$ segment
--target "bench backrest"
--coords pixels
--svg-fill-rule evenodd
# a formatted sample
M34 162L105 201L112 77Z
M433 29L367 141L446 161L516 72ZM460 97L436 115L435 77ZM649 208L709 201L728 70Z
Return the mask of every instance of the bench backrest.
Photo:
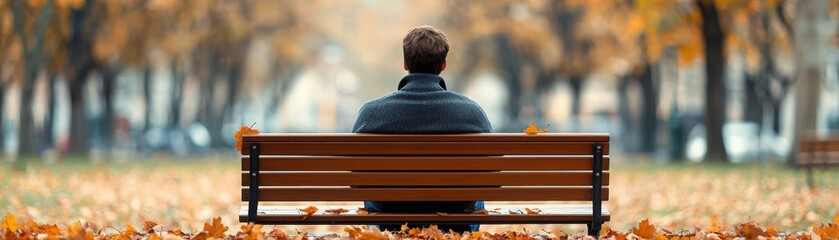
M839 164L839 135L836 134L824 137L820 137L813 134L805 134L800 137L798 143L799 145L798 150L797 163L804 165L815 164L813 165L826 164Z
M242 164L242 198L244 202L254 197L261 201L463 201L475 200L500 201L595 201L608 200L609 134L540 134L536 135L487 133L482 134L413 135L359 134L262 134L243 137ZM259 192L250 192L251 186L257 187ZM600 194L595 194L595 189L602 189Z

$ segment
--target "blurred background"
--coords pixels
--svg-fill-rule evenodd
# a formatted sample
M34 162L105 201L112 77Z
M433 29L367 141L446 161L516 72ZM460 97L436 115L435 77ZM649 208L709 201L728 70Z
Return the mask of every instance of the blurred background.
M519 132L531 122L550 126L550 132L610 132L618 149L628 153L645 153L665 159L689 159L725 162L753 159L760 155L782 159L789 154L796 136L804 132L839 130L839 42L836 34L839 5L836 1L754 0L517 1L208 1L136 0L114 1L80 0L16 0L0 3L0 123L4 158L76 155L108 158L160 152L179 156L231 150L233 133L241 125L253 125L262 132L350 132L358 108L366 101L393 91L403 75L401 39L409 28L422 25L436 26L448 34L451 46L448 69L442 74L451 89L468 95L484 107L496 132Z
M532 0L454 1L360 0L355 1L191 0L7 0L0 2L0 144L5 168L76 159L98 162L147 162L162 159L236 160L233 133L241 126L254 124L263 133L306 132L350 132L357 110L364 102L396 90L397 83L403 77L401 40L410 28L429 24L445 31L451 44L446 71L442 73L450 90L461 92L479 103L487 113L495 132L520 132L532 122L553 132L608 132L612 137L613 158L633 165L639 162L787 162L794 158L797 139L805 135L828 136L839 128L839 0ZM5 179L30 179L7 194L21 194L49 182L75 191L80 186L54 179L55 172L88 173L62 164L53 172L24 175L3 171ZM794 216L766 217L779 224L825 218L837 212L835 204L807 202L801 211L791 206ZM47 214L26 208L50 201L34 195L29 199L0 199L0 205L10 212L36 217ZM221 203L237 203L237 162L221 163L233 184ZM78 181L107 182L122 175L106 166L103 175L91 174ZM795 186L787 196L799 194L797 176L784 171L775 186ZM56 206L69 206L69 216L90 217L72 203L62 204L59 190ZM184 216L211 216L223 207L187 211ZM755 174L748 167L731 181L745 181ZM725 177L710 177L706 186L718 186ZM197 165L168 167L197 171L207 166ZM838 179L835 174L821 180L830 188ZM693 216L681 214L669 223L680 224ZM632 179L655 180L640 171ZM168 220L181 215L151 214ZM151 172L133 175L139 183ZM110 222L119 217L93 214ZM614 220L631 223L641 216ZM673 217L670 211L656 212L651 213ZM194 183L194 179L180 177L178 181ZM760 190L754 198L770 196ZM120 190L115 196L133 196ZM98 196L94 182L91 197ZM211 180L201 185L212 189Z

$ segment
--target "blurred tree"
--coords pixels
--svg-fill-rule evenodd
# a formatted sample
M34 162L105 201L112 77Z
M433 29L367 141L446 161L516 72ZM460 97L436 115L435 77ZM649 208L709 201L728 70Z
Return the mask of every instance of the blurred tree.
M12 3L13 24L21 45L22 50L25 61L25 68L22 80L21 96L19 114L19 148L18 153L22 160L35 156L37 149L37 144L35 136L35 128L32 108L32 104L34 96L34 88L36 77L42 66L42 47L45 36L47 25L52 14L53 8L53 0L47 0L44 2L17 0Z
M820 25L825 19L828 7L827 2L820 0L801 1L797 7L796 17L794 23L794 39L796 52L795 59L797 64L796 73L795 129L793 139L795 143L800 136L807 134L812 134L816 129L817 116L821 90L823 68L825 63L823 49L825 42L820 31ZM789 161L793 162L797 154L789 154ZM797 144L794 149L797 150Z
M759 137L763 134L763 126L767 127L776 134L780 134L780 107L792 84L792 76L783 72L783 66L779 63L782 58L788 59L792 57L792 45L791 40L792 30L787 12L790 1L750 1L736 7L743 9L730 17L729 51L738 51L745 62L745 91L746 99L744 120L758 124Z
M705 0L697 0L696 5L700 12L702 20L702 38L704 42L705 70L706 81L705 112L706 140L707 150L705 156L705 161L710 162L727 162L728 158L723 140L722 129L726 119L726 94L725 79L726 61L724 53L725 41L725 33L720 22L720 13L717 1Z

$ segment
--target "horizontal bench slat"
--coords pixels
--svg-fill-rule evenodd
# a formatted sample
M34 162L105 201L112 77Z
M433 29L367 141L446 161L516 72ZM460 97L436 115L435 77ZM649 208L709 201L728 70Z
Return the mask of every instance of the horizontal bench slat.
M339 133L307 133L303 134L297 133L263 133L256 135L247 135L243 137L243 142L357 142L438 142L453 141L476 142L507 142L511 141L522 142L609 142L610 138L608 133L545 133L533 135L529 135L521 133L491 133L469 134L436 134L432 135L426 134L371 134Z
M593 159L592 155L568 156L507 156L450 156L446 157L430 156L403 156L399 157L377 156L260 156L260 171L343 171L366 170L372 171L389 170L451 171L488 170L593 170ZM242 171L249 171L249 157L245 155L242 159ZM609 156L603 156L603 170L609 170Z
M260 187L259 201L395 201L472 201L476 200L497 201L589 201L593 199L591 187L512 187L490 188L359 188L323 187L319 188L305 187L298 188L286 187ZM249 201L249 188L242 187L242 201ZM604 187L602 193L602 200L606 201L609 197L608 187Z
M437 172L433 173L423 172L318 172L264 172L259 174L259 186L265 186L449 186L453 185L464 186L571 186L592 185L592 172L579 171L549 172ZM248 186L250 182L250 173L242 172L242 186ZM609 179L609 172L603 172L602 184L608 187Z
M455 155L580 155L593 154L593 143L589 142L362 142L261 142L260 147L260 155L340 155L353 156L376 155L420 155L424 156ZM249 145L245 142L242 153L248 155L250 151ZM609 144L604 144L603 155L609 155Z
M320 211L304 220L297 207L291 206L261 206L257 209L258 214L256 219L258 223L309 224L352 224L391 223L403 224L407 222L413 223L428 222L480 222L484 224L523 223L547 223L580 222L591 221L592 213L591 205L571 204L557 205L522 204L518 205L487 205L486 209L490 210L501 207L500 214L491 213L487 215L473 214L405 214L379 213L364 215L355 214L358 206L317 206ZM524 208L537 208L543 211L539 215L509 214L509 211L520 211L524 212ZM325 209L337 209L341 207L350 211L339 215L324 213ZM247 207L243 206L240 211L240 222L247 222ZM601 211L604 221L610 221L610 212L604 205Z

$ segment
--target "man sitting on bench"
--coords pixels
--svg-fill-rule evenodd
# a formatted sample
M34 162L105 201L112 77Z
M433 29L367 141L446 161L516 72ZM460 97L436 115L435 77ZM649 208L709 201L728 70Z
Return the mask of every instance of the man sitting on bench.
M366 103L360 109L352 131L358 133L403 133L407 134L428 133L487 133L492 131L491 126L482 108L476 103L463 95L447 90L444 80L439 75L446 67L446 58L449 48L446 35L442 31L429 26L422 26L410 30L403 40L404 69L410 73L399 82L397 91ZM363 206L372 212L415 213L433 213L437 212L452 213L471 212L484 209L483 201L413 202L381 202L365 201ZM444 231L453 230L458 232L478 230L479 225L454 224L437 226ZM401 226L393 225L379 225L380 229L398 230Z

